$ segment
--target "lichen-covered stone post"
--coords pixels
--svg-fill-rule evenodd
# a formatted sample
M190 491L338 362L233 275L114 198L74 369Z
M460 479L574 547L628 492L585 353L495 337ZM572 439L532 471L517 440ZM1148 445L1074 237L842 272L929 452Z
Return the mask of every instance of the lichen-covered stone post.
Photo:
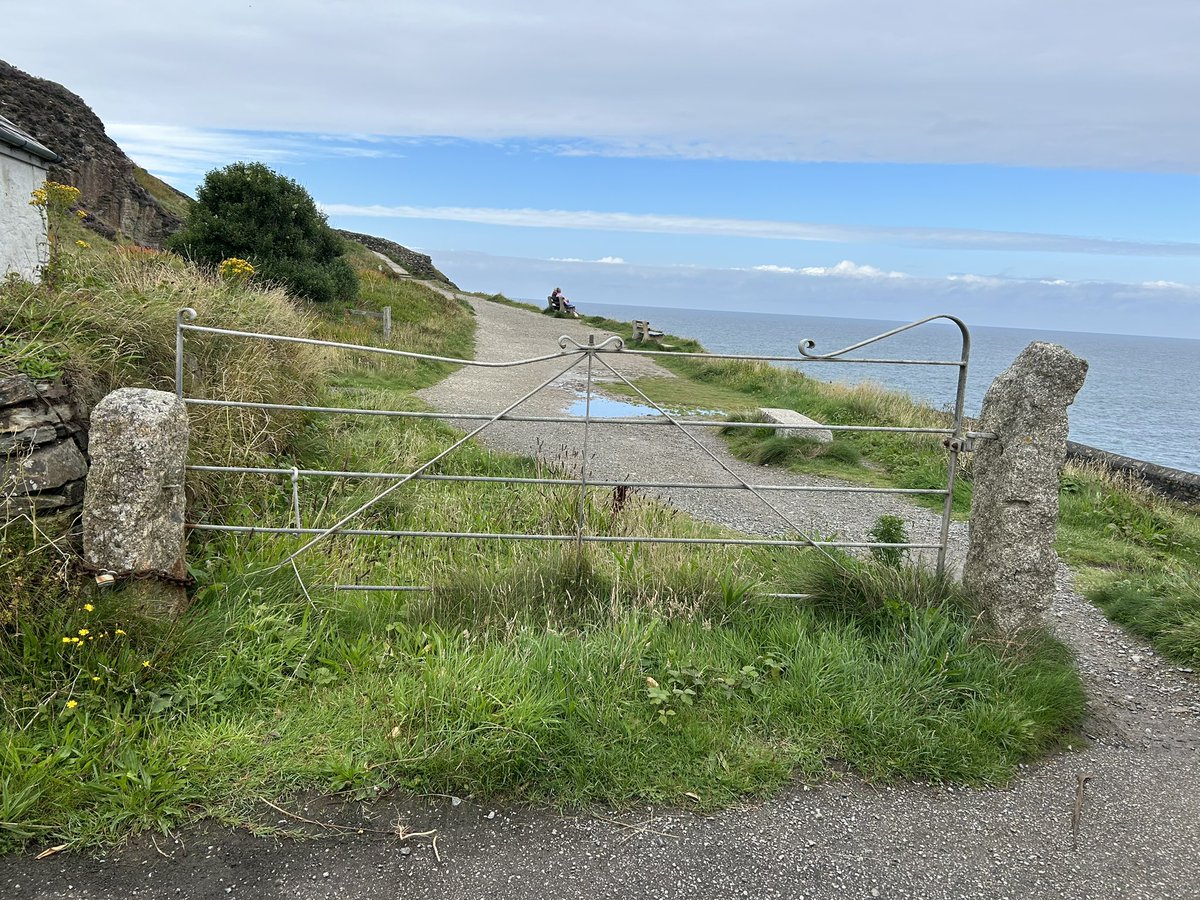
M969 547L963 577L964 583L991 610L999 626L1011 633L1039 623L1054 593L1057 558L1054 547L1059 507L1059 476L1066 457L1067 410L1084 382L1088 363L1059 345L1034 341L1020 353L1012 365L997 377L986 393L978 429L996 434L998 439L982 441L974 457Z
M131 587L143 612L158 617L179 615L187 605L186 591L182 584L154 576L150 573L181 579L185 576L185 463L188 446L188 420L185 405L174 394L147 389L123 388L106 395L92 411L90 439L91 468L86 483L83 520L84 559L97 569L118 574L151 575L134 581Z

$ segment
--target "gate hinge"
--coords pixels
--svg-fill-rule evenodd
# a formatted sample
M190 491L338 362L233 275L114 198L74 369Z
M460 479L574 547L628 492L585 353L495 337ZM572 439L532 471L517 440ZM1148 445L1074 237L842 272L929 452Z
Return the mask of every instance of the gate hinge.
M976 448L976 443L974 437L967 435L959 437L952 436L944 439L943 445L952 452L973 452Z

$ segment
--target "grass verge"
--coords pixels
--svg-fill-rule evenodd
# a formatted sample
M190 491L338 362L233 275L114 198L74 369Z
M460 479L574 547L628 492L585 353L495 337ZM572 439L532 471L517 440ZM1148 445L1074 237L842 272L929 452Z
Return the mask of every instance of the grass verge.
M197 583L190 614L170 626L142 621L117 592L93 593L73 574L66 523L17 519L0 530L4 620L0 624L0 843L11 849L33 839L96 845L203 815L253 822L262 800L311 790L368 799L390 790L481 794L562 804L660 802L716 807L848 764L868 778L1003 783L1022 761L1057 745L1083 713L1083 695L1068 653L1045 637L1016 648L996 638L968 596L917 571L811 552L634 544L606 549L559 543L332 538L292 567L276 567L300 539L193 535L189 553ZM37 339L98 380L159 384L165 376L175 307L207 303L206 322L272 324L282 314L304 333L373 342L372 325L343 319L338 311L269 306L270 291L214 283L176 259L126 258L114 249L111 260L84 257L47 297L25 288L3 302L58 311L45 328L30 311L9 337ZM408 472L460 433L438 422L344 416L316 419L294 416L263 419L259 428L214 419L196 458L345 470ZM271 357L216 341L190 341L194 388L266 390L254 380L292 372L291 395L342 406L416 407L411 389L441 377L446 368L383 357ZM362 524L397 529L570 533L580 511L578 493L559 486L415 482L372 505ZM404 346L453 357L470 353L473 319L460 304L384 275L363 285L361 304L391 305ZM256 525L288 525L291 504L285 481L251 476L202 481L190 515ZM712 536L716 529L635 493L592 493L582 508L590 531ZM326 526L384 490L379 480L305 478L301 512L305 525ZM469 444L439 465L437 473L535 475L571 469L576 460L537 461L499 455ZM155 325L127 334L95 318L106 308L124 316L136 302ZM428 585L425 593L334 593L334 582ZM817 596L809 606L768 596L802 589Z
M1081 589L1113 619L1145 637L1170 658L1188 667L1200 663L1200 516L1196 509L1165 499L1131 479L1114 475L1096 467L1068 465L1063 474L1057 547L1061 557L1075 569ZM789 407L827 424L949 427L950 416L917 404L906 396L869 383L849 385L823 383L790 369L738 361L706 361L674 356L660 358L679 378L643 378L636 384L656 401L670 406L728 410L733 418L754 422L758 407ZM910 488L945 488L946 453L938 437L877 434L836 434L832 445L776 436L773 428L727 430L726 438L733 453L756 464L776 466L855 482ZM954 496L954 513L962 518L969 511L972 486L969 454L960 468ZM622 385L608 385L605 390L634 394ZM940 507L937 497L916 500Z
M1200 666L1200 516L1195 509L1166 500L1136 481L1094 466L1069 466L1064 473L1060 496L1059 553L1076 570L1078 582L1086 594L1115 621L1150 640L1159 651L1185 666Z

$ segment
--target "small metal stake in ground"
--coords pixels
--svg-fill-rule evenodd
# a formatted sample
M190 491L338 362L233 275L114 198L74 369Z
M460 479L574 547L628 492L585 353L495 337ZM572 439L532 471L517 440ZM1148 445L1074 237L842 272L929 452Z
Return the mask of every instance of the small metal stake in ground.
M1086 786L1094 777L1090 774L1078 773L1071 827L1072 833L1072 850L1078 850L1078 834L1080 829Z

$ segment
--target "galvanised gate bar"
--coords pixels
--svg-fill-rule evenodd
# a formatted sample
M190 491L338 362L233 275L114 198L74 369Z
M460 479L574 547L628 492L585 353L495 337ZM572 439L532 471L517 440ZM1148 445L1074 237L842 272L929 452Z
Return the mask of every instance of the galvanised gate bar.
M438 419L465 422L470 430L427 461L408 472L391 472L225 466L187 466L190 471L256 474L290 479L293 522L285 526L243 526L213 523L188 523L189 529L257 535L280 534L309 538L279 565L287 564L333 535L447 539L603 543L657 543L865 549L878 548L937 550L937 572L945 569L953 493L960 454L970 449L971 441L995 436L965 430L964 405L971 339L966 324L950 314L930 316L829 353L817 354L813 340L800 341L797 357L707 353L687 355L689 359L732 360L821 365L844 363L907 366L946 366L958 368L952 425L948 428L851 425L787 425L788 431L875 432L942 435L948 452L946 487L932 489L752 484L740 476L691 433L698 428L764 428L764 422L682 419L666 410L617 370L621 357L669 355L669 350L628 349L621 338L613 335L597 343L592 335L585 345L563 335L556 351L541 356L502 362L460 359L386 348L196 325L197 313L188 307L177 314L176 357L176 394L187 405L336 414ZM494 414L389 410L295 405L187 397L184 388L184 357L187 333L218 335L233 339L295 343L363 353L487 368L511 368L561 360L565 367ZM575 486L580 494L575 532L563 534L394 530L354 527L355 520L377 503L414 481L440 481ZM747 491L773 513L788 530L786 538L715 538L593 534L585 531L585 503L588 489L695 489ZM819 540L809 536L769 498L775 492L850 494L929 495L943 497L938 543ZM507 477L435 474L428 470L496 422L581 423L583 430L583 460L578 477ZM594 427L676 428L731 479L724 483L610 480L588 478L588 453ZM300 478L353 478L392 482L388 487L328 528L304 527L300 517ZM960 358L931 360L853 357L851 353L941 318L954 323L962 334ZM581 368L586 372L584 416L524 416L517 411L524 403L568 373ZM591 404L597 371L613 376L659 414L655 417L615 418L592 416ZM429 590L424 585L333 584L334 590L393 591Z

